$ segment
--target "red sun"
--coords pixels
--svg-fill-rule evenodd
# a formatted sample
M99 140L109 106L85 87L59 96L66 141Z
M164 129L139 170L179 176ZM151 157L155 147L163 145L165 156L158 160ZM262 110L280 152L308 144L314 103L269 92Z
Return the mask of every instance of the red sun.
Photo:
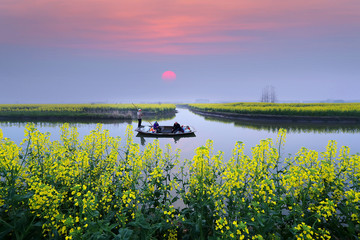
M166 82L172 82L176 80L176 74L174 72L170 71L167 71L162 74L162 79Z

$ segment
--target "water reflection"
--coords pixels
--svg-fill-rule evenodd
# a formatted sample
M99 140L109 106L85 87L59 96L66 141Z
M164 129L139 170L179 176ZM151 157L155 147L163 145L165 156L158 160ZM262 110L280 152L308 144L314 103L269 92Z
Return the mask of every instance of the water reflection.
M169 139L173 139L174 143L176 144L182 138L192 138L197 136L194 134L185 135L181 136L158 136L148 135L140 133L139 133L135 136L140 138L140 142L142 146L145 146L146 144L146 138L148 138L150 139L149 142L152 142L155 137L155 139L164 138Z
M202 116L205 120L209 121L225 123L232 123L238 127L242 127L254 130L265 130L273 133L277 133L279 128L286 128L288 133L351 133L355 134L356 133L360 133L360 124L350 123L289 123L280 122L278 123L270 122L269 123L263 122L259 123L250 121L229 119L225 118L209 116L206 116L193 112L195 115Z
M124 123L128 124L132 124L132 120L120 120L114 121L116 120L98 121L81 121L77 120L79 121L52 121L54 122L48 121L0 121L0 125L4 127L14 127L25 128L26 125L30 123L34 123L36 127L57 127L62 125L65 123L69 123L70 126L75 127L79 127L80 125L89 124L95 124L99 123L104 124L124 124Z
M245 143L245 153L251 156L251 147L255 146L263 139L269 138L276 139L277 131L280 127L288 129L287 142L283 153L295 154L302 147L318 151L324 151L329 140L336 140L339 146L350 146L352 153L360 152L360 143L359 139L360 125L310 124L266 123L257 123L231 120L222 118L206 117L194 113L186 109L177 109L176 118L177 122L189 124L197 129L196 137L183 136L169 137L158 137L160 147L165 148L167 144L171 145L173 149L181 149L181 159L191 159L194 155L194 150L198 147L203 146L209 138L214 141L214 152L220 151L224 151L224 159L230 159L234 146L237 141L241 141ZM82 121L70 122L69 125L76 127L79 133L79 139L81 139L95 129L97 123L103 123L103 129L108 130L111 137L122 137L122 144L126 144L126 132L129 125L135 129L137 125L137 119L132 120L104 121ZM24 138L24 130L27 122L23 121L0 121L0 128L5 136L18 144L22 142ZM54 121L30 121L35 123L35 127L42 132L49 132L51 135L51 141L61 140L61 127L64 122ZM143 150L147 144L152 143L155 138L150 138L138 135L134 131L134 143L139 144ZM174 121L174 117L166 118L148 116L150 119L144 119L144 125L148 121L154 122L155 120L159 121L161 125L172 125Z
M29 123L34 123L36 127L56 127L60 126L65 123L69 123L70 126L74 127L78 127L85 124L98 124L96 123L105 124L110 124L115 125L126 124L131 125L135 120L137 123L137 120L129 119L86 119L88 120L80 119L56 119L38 120L34 120L18 119L16 120L4 120L0 121L0 125L4 127L13 127L24 128ZM156 116L152 116L144 117L143 120L144 122L161 121L170 120L175 118L175 112L170 114L161 114Z

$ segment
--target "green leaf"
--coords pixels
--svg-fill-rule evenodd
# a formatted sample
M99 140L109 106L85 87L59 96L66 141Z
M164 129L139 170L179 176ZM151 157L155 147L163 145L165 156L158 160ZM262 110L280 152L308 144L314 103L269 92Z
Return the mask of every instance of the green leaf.
M126 240L131 239L133 232L133 230L126 228L121 228L120 227L119 232L115 237L114 239L117 240Z

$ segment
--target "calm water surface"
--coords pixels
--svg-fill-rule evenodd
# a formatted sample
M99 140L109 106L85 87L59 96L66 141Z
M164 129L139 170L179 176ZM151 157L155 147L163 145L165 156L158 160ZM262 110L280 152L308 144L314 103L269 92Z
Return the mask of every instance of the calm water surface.
M274 142L276 141L277 131L280 127L286 128L288 131L285 148L282 150L283 156L294 155L302 147L304 147L318 151L324 151L329 140L336 140L339 146L349 146L352 154L360 153L360 125L331 125L265 124L259 124L204 117L193 113L187 109L179 108L175 117L171 119L159 121L160 125L173 125L174 121L184 125L192 125L197 131L195 137L190 137L177 139L171 138L159 138L160 146L164 148L166 144L171 144L172 149L181 149L181 159L185 158L189 159L193 157L195 148L204 145L209 138L214 141L214 152L223 151L225 161L231 157L231 153L237 140L245 143L245 153L251 155L251 148L259 144L261 139L272 138ZM26 122L0 122L0 126L5 137L9 138L16 143L20 143L24 137L24 131ZM125 138L126 127L131 124L135 130L138 120L134 121L102 123L104 129L108 129L111 136L120 136L124 144ZM50 132L52 141L60 139L60 128L63 123L39 122L35 122L36 127L42 132ZM96 127L97 123L70 123L70 126L76 126L81 139ZM136 131L134 134L134 141L141 145L142 150L147 143L153 142L154 138L138 137ZM143 124L149 123L143 119ZM155 118L149 121L155 121Z

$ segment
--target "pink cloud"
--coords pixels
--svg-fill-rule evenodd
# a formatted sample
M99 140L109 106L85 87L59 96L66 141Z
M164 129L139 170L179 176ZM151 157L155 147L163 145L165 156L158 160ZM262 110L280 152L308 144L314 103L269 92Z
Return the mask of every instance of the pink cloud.
M290 37L310 37L317 34L325 34L348 21L352 24L359 19L360 6L357 0L331 1L326 0L310 1L302 1L298 0L290 1L280 0L275 3L268 0L246 1L217 1L213 0L185 1L143 0L133 1L125 1L79 0L71 1L37 0L29 1L25 0L15 1L6 0L0 3L0 29L3 35L0 39L0 43L51 46L70 48L108 50L108 51L167 54L207 54L237 52L250 48L252 44L266 41L266 37L279 35L283 38Z

